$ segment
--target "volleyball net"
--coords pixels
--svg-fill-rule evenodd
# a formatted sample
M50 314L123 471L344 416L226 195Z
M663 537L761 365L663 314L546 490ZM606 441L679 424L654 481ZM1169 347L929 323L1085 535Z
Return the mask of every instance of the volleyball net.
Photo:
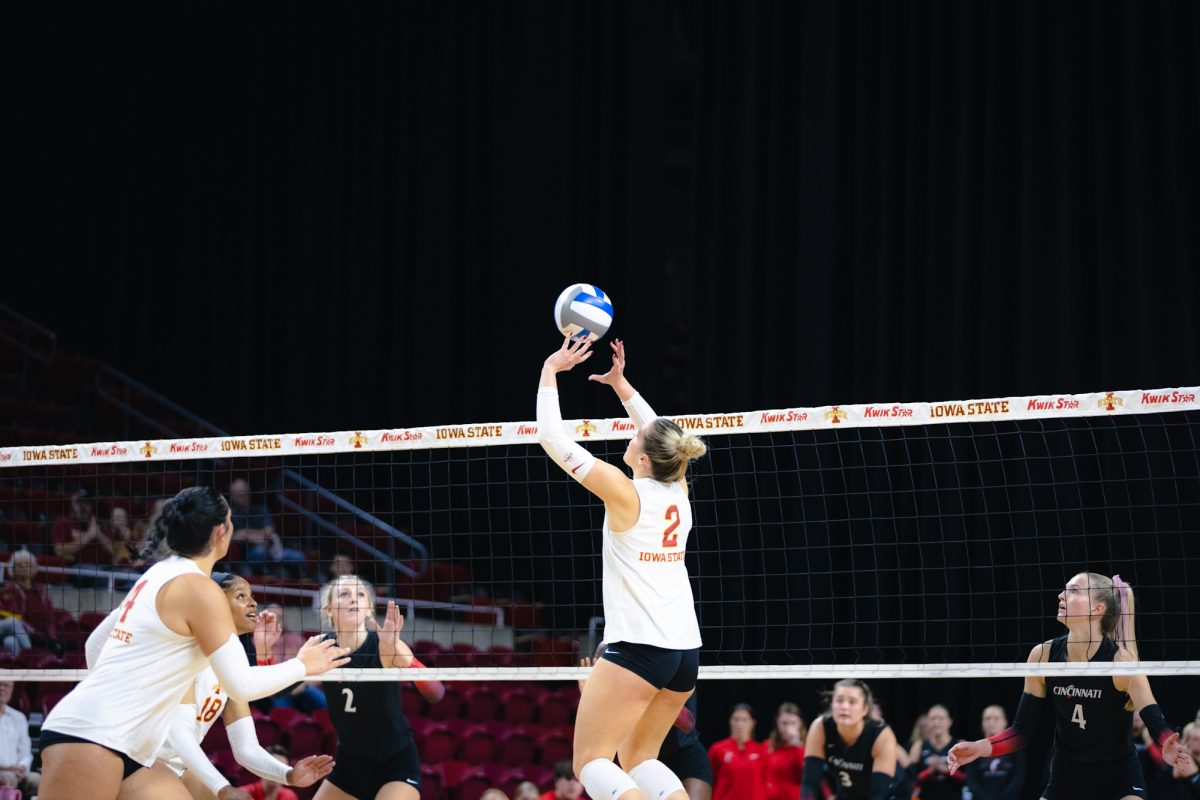
M1074 671L1080 667L1024 664L1031 645L1060 634L1057 594L1072 575L1085 571L1120 575L1136 590L1139 664L1105 669L1153 674L1200 675L1200 408L1196 387L964 401L872 404L672 416L684 429L704 436L710 450L689 474L695 522L686 555L704 642L701 673L704 678L989 677ZM512 422L391 429L0 448L0 509L3 513L4 579L12 581L17 550L33 553L55 606L54 642L0 658L0 678L73 680L82 676L81 646L92 626L119 602L144 566L134 552L156 502L189 485L213 485L234 501L235 525L248 530L218 567L248 577L260 603L277 603L289 633L319 630L318 592L333 571L350 569L374 583L381 603L393 598L406 616L404 637L437 677L518 680L577 677L578 663L603 636L600 541L603 505L551 462L536 443L536 423ZM568 420L574 439L616 464L635 428L627 418ZM391 680L395 674L365 670L361 679Z

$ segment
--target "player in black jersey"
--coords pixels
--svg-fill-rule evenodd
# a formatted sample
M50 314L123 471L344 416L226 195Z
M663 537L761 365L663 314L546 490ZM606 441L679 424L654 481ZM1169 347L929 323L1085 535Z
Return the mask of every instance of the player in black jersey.
M1029 738L1048 693L1055 711L1055 731L1049 782L1041 794L1047 800L1146 800L1146 784L1131 741L1132 711L1138 710L1155 740L1161 743L1165 760L1172 765L1179 750L1178 736L1168 727L1145 676L1111 675L1079 676L1026 676L1024 691L1012 726L997 735L973 742L961 742L952 747L947 759L953 771L983 756L1002 755L1021 748ZM1091 572L1074 575L1059 596L1058 619L1067 629L1067 634L1035 646L1027 659L1029 663L1062 662L1121 662L1138 660L1134 623L1134 603L1132 589L1117 576L1111 578Z
M835 683L828 713L819 718L810 729L805 746L806 750L800 795L800 800L819 800L821 778L827 773L839 800L885 800L896 768L896 738L890 726L868 718L873 699L870 688L862 680L846 679Z
M316 795L314 800L419 800L421 779L416 743L402 709L399 684L391 682L363 682L345 683L328 681L323 684L332 723L339 736L334 769ZM374 618L374 597L369 583L354 575L346 575L331 581L322 592L321 612L329 622L340 646L351 648L349 668L375 668L420 666L409 647L399 638L404 621L393 601L389 603L382 627ZM438 681L417 683L422 695L433 703L440 698L444 689Z

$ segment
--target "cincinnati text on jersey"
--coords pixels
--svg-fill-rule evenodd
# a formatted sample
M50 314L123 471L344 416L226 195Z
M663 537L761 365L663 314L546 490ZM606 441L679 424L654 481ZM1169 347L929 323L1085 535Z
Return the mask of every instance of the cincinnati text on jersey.
M1072 685L1066 686L1056 686L1052 689L1055 695L1076 698L1098 699L1103 696L1103 690L1096 688L1083 688Z

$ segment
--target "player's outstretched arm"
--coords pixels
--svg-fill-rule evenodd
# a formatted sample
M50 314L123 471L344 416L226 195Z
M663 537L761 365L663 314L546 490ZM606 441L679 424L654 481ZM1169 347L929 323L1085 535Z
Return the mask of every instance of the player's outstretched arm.
M623 340L616 340L609 345L613 352L612 365L607 373L590 375L589 379L612 387L635 425L641 428L658 417L648 403L633 387L624 374L626 361Z
M1184 751L1179 741L1179 734L1171 729L1167 723L1163 711L1155 699L1146 675L1135 675L1123 679L1119 676L1113 680L1117 689L1127 692L1144 723L1147 731L1153 739L1161 747L1163 760L1168 765L1173 767L1178 764ZM1123 658L1117 660L1132 660Z
M1010 753L1022 749L1032 736L1046 696L1045 677L1029 674L1025 679L1025 686L1012 725L1000 733L990 737L974 741L963 741L954 745L947 754L947 765L951 774L979 758ZM1026 663L1040 663L1048 660L1049 642L1035 646L1031 651Z

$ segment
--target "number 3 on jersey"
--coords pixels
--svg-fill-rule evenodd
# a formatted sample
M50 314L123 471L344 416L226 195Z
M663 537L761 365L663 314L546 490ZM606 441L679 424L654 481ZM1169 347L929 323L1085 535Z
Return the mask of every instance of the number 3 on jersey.
M1083 709L1081 704L1075 704L1070 721L1078 725L1082 730L1086 730L1086 721L1083 715Z
M672 523L665 530L663 534L662 548L672 548L677 546L678 535L675 532L680 524L680 517L679 510L677 505L671 505L666 510L664 518Z

